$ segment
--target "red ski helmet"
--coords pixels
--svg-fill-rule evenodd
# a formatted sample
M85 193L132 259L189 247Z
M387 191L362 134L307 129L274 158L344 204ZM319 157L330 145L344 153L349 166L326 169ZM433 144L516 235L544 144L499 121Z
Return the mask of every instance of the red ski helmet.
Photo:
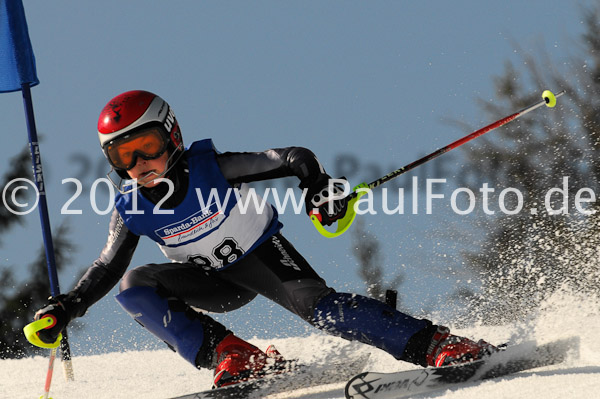
M100 144L106 157L110 161L108 150L109 145L117 140L126 138L140 131L153 127L159 130L167 143L167 149L172 156L177 151L183 151L183 145L182 138L178 123L169 104L160 97L148 91L135 90L122 93L110 100L102 110L100 114L97 127ZM120 176L126 178L125 169L114 168Z

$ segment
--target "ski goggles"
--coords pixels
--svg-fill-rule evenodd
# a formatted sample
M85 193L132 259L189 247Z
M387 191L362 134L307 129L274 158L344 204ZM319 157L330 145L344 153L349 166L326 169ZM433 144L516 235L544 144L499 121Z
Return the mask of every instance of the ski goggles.
M159 158L166 150L168 143L160 128L161 127L151 127L112 141L106 145L105 151L110 164L114 167L118 169L130 170L136 165L138 157L148 160Z

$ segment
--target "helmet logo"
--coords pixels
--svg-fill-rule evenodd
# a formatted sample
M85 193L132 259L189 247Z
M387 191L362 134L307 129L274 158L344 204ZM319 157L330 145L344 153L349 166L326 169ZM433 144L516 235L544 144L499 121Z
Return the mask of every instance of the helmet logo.
M121 118L121 113L120 115L121 108L121 104L116 102L112 102L108 104L107 108L111 108L109 109L113 112L112 118L115 122L119 122Z
M175 121L175 117L174 113L170 107L169 108L169 112L164 123L164 128L165 126L166 131L170 133L173 127L173 125Z

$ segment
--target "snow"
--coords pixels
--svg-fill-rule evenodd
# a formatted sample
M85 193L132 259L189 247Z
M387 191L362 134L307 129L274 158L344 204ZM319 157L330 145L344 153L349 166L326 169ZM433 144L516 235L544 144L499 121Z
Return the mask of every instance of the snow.
M491 342L523 342L535 339L540 344L558 339L576 336L580 338L580 353L572 353L564 363L528 371L498 379L454 387L450 389L416 397L421 398L471 399L490 398L595 398L600 390L600 350L598 343L598 332L600 328L600 300L570 295L557 295L543 305L538 315L528 320L505 326L475 326L465 329L456 329L452 331L473 338L484 338ZM59 361L56 365L50 394L54 399L109 398L126 398L163 399L202 390L210 386L212 374L207 370L196 370L170 350L134 351L74 357L75 382L65 382ZM417 366L397 361L384 352L364 345L316 333L307 337L276 339L257 338L249 340L263 349L272 343L288 358L297 358L304 362L329 363L354 353L371 353L368 369L378 371L407 370ZM37 398L42 394L48 363L48 358L38 356L32 358L0 361L0 398ZM308 399L343 398L343 384L334 384L272 396L276 398L303 398Z

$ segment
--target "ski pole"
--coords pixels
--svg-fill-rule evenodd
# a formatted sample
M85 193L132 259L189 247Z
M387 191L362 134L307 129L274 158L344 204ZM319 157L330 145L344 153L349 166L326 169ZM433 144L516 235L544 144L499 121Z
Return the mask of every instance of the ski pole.
M556 104L556 98L566 94L564 90L554 95L550 90L545 90L542 94L542 100L539 101L512 114L502 118L451 143L405 166L395 170L380 178L375 180L369 184L363 183L354 188L353 192L347 196L348 202L348 209L346 215L339 220L336 232L330 232L323 227L320 221L320 215L316 214L310 214L311 220L319 232L326 237L335 237L340 235L348 229L352 223L356 215L354 207L357 199L368 191L405 173L419 166L488 132L506 124L544 105L552 109Z
M52 347L50 356L48 369L44 388L44 394L39 398L42 399L51 399L53 398L49 398L50 390L51 383L52 379L54 365L54 361L56 357L57 352L57 348L53 348Z

